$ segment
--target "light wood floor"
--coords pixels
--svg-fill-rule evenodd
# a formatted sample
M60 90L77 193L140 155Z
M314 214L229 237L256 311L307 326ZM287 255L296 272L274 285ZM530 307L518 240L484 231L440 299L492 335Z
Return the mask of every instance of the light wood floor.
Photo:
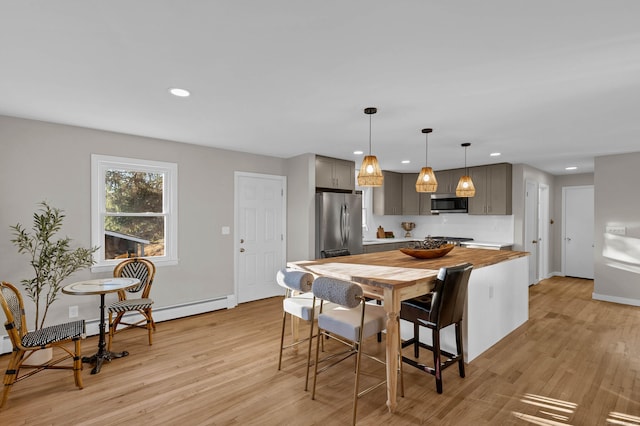
M277 360L281 306L280 297L240 305L236 308L158 324L153 346L147 346L145 331L131 330L117 336L113 350L129 350L129 356L104 365L101 373L92 376L87 365L83 372L84 390L76 389L69 371L46 371L15 385L0 416L1 425L107 425L141 423L147 425L319 425L348 424L350 420L352 381L350 364L343 364L319 376L316 401L303 391L305 353L285 352L286 367L277 372ZM405 398L399 398L398 413L390 414L386 411L384 387L363 397L359 402L358 423L365 425L404 425L423 424L446 425L511 425L544 424L600 425L613 424L640 425L640 308L591 300L593 281L567 278L551 278L530 289L530 320L467 366L467 378L459 378L456 366L444 371L444 395L436 394L433 377L405 365ZM97 338L91 336L82 345L86 356L96 351ZM365 346L373 350L384 347L372 338ZM382 369L369 365L371 374L384 374ZM2 369L8 360L6 355L0 357Z

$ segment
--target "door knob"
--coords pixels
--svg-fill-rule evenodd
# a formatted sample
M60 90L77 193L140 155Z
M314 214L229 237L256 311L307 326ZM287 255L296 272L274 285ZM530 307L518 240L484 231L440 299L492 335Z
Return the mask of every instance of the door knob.
M537 244L538 241L537 240L533 240L532 242L533 244Z
M240 243L244 243L244 239L240 239Z
M245 252L245 250L246 249L242 248L240 250L241 254L243 252Z

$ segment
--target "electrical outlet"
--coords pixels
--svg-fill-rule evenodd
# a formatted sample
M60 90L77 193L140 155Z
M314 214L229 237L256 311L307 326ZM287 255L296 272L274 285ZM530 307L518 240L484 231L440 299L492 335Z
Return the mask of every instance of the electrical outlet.
M79 313L78 310L78 306L76 305L72 306L69 306L69 318L77 318Z
M618 235L626 235L626 227L624 226L606 226L606 233Z

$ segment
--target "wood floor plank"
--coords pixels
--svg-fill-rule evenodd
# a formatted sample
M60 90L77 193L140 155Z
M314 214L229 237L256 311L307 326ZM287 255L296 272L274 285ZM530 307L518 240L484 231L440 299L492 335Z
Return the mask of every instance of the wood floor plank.
M139 423L158 425L336 425L350 423L353 364L343 364L319 375L316 401L303 391L306 350L285 351L282 371L276 371L281 315L281 297L243 304L233 309L159 323L153 346L147 346L145 333L133 330L118 334L113 350L128 350L131 355L105 364L99 375L91 375L88 366L83 370L84 390L76 389L69 371L46 371L15 385L0 416L1 425L97 425ZM530 320L466 366L467 378L459 378L456 367L444 370L444 394L437 395L433 377L405 365L405 398L399 398L397 413L387 413L385 389L380 388L363 397L359 402L358 423L364 425L516 425L541 424L604 425L610 419L640 426L640 308L592 300L593 281L555 277L530 288ZM384 344L372 339L366 342L366 349L384 357ZM95 351L97 339L92 337L83 342L83 352L88 355ZM364 364L369 373L382 376L379 366ZM430 353L424 351L421 360L430 365ZM0 367L8 363L8 355L0 357ZM412 348L405 348L405 355L411 356ZM329 341L326 350L336 349ZM303 325L301 335L307 334Z

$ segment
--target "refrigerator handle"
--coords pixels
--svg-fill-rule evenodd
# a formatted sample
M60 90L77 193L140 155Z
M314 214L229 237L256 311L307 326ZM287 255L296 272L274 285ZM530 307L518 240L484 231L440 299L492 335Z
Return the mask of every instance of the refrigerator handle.
M340 209L340 240L341 246L344 246L345 242L345 204L341 204Z
M345 246L349 243L350 239L350 215L349 210L347 204L345 204L344 207L344 213L345 232L345 236L343 244Z

